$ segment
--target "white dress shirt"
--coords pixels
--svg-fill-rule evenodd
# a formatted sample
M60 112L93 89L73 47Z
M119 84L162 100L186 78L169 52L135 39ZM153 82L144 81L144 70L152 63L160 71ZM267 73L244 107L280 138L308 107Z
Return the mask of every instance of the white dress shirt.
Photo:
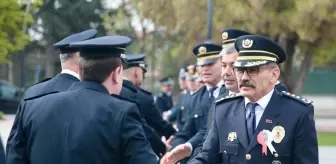
M63 69L61 72L61 74L68 74L73 76L79 79L80 81L80 77L79 74L71 70L67 69Z
M214 90L213 94L214 98L217 98L219 96L220 90L224 83L222 80L215 86L218 87ZM214 88L209 85L207 83L206 86L207 91L208 91L212 88ZM210 92L209 92L209 97L211 97L210 93L211 94Z
M240 93L236 93L229 90L229 92L228 96L234 95L238 95Z
M274 89L271 91L263 97L259 99L259 100L255 102L256 104L257 102L258 106L256 106L255 111L256 121L256 125L255 123L256 127L254 128L257 128L259 122L262 116L264 111L268 104L273 94L274 90ZM250 102L252 102L247 98L246 97L244 98L245 102L245 109L247 110L246 113L246 117L247 119L250 113L250 110L246 108L247 104Z

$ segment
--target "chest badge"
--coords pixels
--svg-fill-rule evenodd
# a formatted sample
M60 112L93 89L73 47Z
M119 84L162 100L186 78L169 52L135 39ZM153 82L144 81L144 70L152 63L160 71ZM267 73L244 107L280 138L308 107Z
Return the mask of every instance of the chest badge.
M276 143L280 143L283 139L285 136L285 129L281 126L275 126L272 131L274 138L274 142Z
M236 140L237 140L237 136L236 132L230 132L228 136L228 141L232 142Z

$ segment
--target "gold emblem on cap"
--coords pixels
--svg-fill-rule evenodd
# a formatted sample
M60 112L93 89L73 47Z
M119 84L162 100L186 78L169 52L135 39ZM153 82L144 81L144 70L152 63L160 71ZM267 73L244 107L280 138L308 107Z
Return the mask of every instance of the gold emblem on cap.
M243 48L251 48L253 44L253 40L249 39L244 39L246 40L243 40L242 44Z
M200 54L203 54L207 52L207 51L206 47L202 46L200 48L199 46L199 50L198 48Z
M228 33L227 32L223 32L222 35L222 39L224 40L228 39Z
M230 132L228 136L228 140L232 142L236 140L237 139L237 135L236 132Z
M280 143L283 139L285 136L285 129L281 126L275 126L272 130L272 131L274 138L274 142L276 143Z

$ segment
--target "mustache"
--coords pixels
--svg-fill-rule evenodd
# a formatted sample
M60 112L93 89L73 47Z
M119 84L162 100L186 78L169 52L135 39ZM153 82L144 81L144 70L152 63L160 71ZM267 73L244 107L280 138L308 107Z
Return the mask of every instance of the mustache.
M255 82L254 84L252 81L248 80L242 80L241 82L240 80L239 87L239 88L244 87L249 87L256 88Z

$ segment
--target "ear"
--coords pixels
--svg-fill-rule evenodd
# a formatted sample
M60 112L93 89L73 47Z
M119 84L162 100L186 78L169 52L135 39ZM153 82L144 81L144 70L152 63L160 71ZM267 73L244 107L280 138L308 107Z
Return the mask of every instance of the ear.
M112 83L115 84L117 84L120 80L119 79L123 78L121 77L122 75L122 67L120 66L116 68L115 71L114 70L111 74Z
M276 68L272 70L271 78L271 82L275 84L279 78L280 76L280 69L278 68Z
M136 80L138 77L138 69L133 69L133 76ZM135 68L136 68L136 67L135 66Z

